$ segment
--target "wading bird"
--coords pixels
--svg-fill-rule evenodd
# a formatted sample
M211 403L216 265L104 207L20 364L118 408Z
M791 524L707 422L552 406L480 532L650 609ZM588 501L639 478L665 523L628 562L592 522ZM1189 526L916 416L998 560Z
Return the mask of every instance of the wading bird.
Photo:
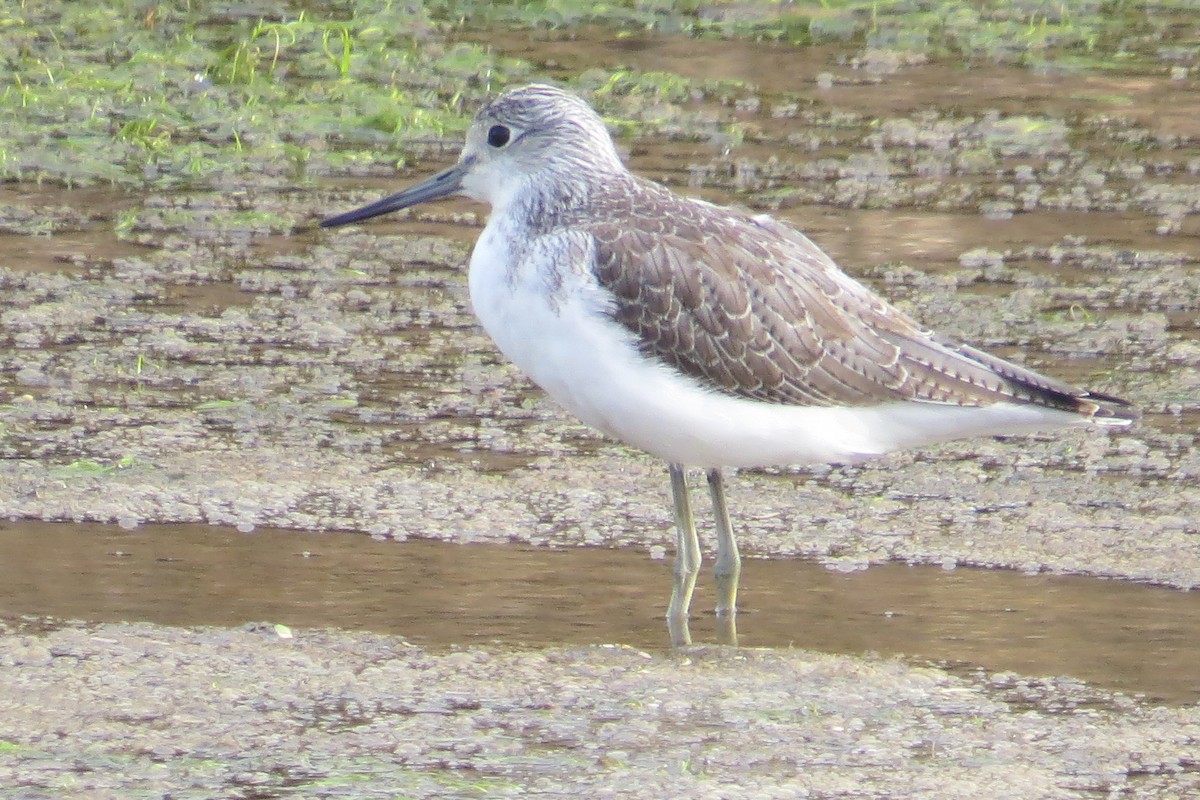
M855 462L892 451L965 437L1028 432L1078 424L1129 425L1137 415L1125 400L1069 385L935 334L844 273L810 239L774 219L683 197L633 174L624 166L600 116L580 98L551 86L531 85L501 93L477 113L457 163L414 187L320 223L326 227L349 224L456 193L491 205L491 214L470 258L469 289L474 311L501 351L567 410L604 432L668 462L678 539L668 617L674 641L688 642L686 621L701 557L685 477L685 465L706 468L719 537L715 565L718 616L727 620L730 639L741 563L725 503L721 467Z

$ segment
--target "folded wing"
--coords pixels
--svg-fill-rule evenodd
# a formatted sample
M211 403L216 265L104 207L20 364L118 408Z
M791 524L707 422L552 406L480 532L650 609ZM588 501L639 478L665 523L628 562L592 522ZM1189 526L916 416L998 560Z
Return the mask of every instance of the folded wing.
M813 406L862 406L901 401L980 406L1001 402L1028 403L1122 424L1137 416L1125 401L1066 384L932 333L839 270L809 239L772 219L727 212L721 225L713 225L712 207L663 193L664 202L673 202L670 225L656 231L607 223L601 218L587 227L597 243L597 279L615 298L614 318L636 335L643 350L718 391L765 402Z

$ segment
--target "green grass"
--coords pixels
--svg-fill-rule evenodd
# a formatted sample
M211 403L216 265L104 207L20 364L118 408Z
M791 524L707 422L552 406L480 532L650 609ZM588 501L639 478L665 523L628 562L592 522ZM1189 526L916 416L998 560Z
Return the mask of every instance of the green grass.
M232 18L221 21L195 3L178 0L156 4L150 12L133 4L18 4L0 13L0 27L8 41L9 76L0 89L0 111L6 118L7 135L0 154L0 180L53 181L67 185L107 184L164 187L234 182L247 173L279 173L281 182L307 175L315 144L327 141L393 163L382 151L403 147L406 140L457 134L465 127L463 89L467 77L485 73L500 84L528 70L520 61L500 58L479 45L447 45L438 37L420 41L410 32L440 28L422 9L387 2L340 19L320 19L302 11L283 21ZM363 130L382 131L386 137L363 135ZM281 172L271 166L281 161L289 167Z
M1128 0L858 0L799 0L795 2L634 2L600 4L581 0L542 0L538 2L509 2L478 4L445 2L426 5L436 19L471 30L518 27L560 30L586 24L608 26L623 35L639 33L685 33L692 36L768 40L803 45L858 41L869 47L925 52L934 57L1039 65L1050 60L1100 53L1094 63L1103 66L1127 43L1141 39L1149 44L1169 24L1173 15L1191 10L1186 0L1151 2Z
M906 52L968 65L1006 63L1074 70L1160 68L1156 49L1190 10L1185 0L826 0L789 3L628 0L601 4L579 0L492 3L435 1L421 4L381 0L324 4L241 5L227 10L192 0L164 0L152 4L123 0L104 4L15 1L0 9L0 39L7 66L0 87L0 108L7 134L0 146L0 180L47 181L68 186L99 184L144 188L236 187L248 180L284 185L346 171L387 171L427 140L460 136L469 113L487 92L545 75L536 65L498 53L485 43L492 31L519 29L571 32L588 23L621 38L659 34L775 41L801 46L829 43ZM644 100L681 104L692 97L753 92L754 87L627 69L562 76L580 88L596 92L605 111L648 129L660 124Z
M65 465L51 469L48 474L52 477L64 480L69 480L93 477L105 477L118 471L132 468L140 464L139 460L132 456L126 456L110 464L104 464L91 459L80 459Z

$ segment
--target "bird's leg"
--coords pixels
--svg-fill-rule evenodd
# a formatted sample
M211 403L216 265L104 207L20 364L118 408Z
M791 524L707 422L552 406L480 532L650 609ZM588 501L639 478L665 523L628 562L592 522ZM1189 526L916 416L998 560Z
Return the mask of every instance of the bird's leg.
M673 588L667 615L673 641L676 645L689 643L690 638L687 634L687 621L690 604L701 561L700 549L683 466L672 462L668 467L670 476L677 532L677 547L674 568Z
M718 543L716 559L714 567L714 579L717 598L716 612L719 617L733 617L736 613L736 599L741 567L741 560L737 544L732 530L724 493L723 475L720 468L712 468L707 471L707 476L715 519Z

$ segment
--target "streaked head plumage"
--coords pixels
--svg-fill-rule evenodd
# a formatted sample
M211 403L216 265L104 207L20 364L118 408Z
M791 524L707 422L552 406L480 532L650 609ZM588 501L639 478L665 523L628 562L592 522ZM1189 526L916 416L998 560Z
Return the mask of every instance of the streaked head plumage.
M533 84L504 92L493 99L478 112L468 133L459 163L471 164L463 180L463 193L496 206L518 188L557 186L567 191L570 187L602 175L626 171L600 115L579 97L549 85Z

